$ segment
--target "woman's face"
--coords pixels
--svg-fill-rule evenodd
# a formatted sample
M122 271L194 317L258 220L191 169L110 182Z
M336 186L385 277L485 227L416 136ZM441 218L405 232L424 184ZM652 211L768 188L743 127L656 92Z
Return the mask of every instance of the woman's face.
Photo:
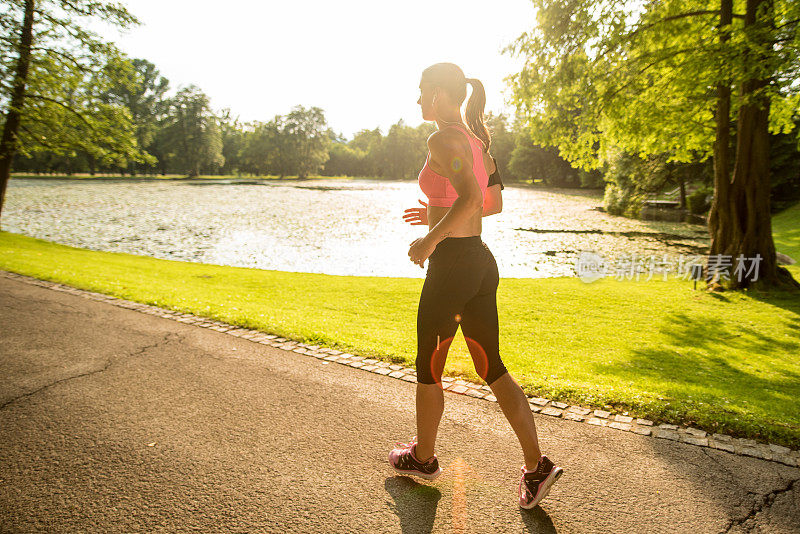
M421 111L423 120L434 121L436 117L433 105L434 95L438 99L438 90L425 81L421 81L419 87L420 91L420 95L416 103L421 106Z

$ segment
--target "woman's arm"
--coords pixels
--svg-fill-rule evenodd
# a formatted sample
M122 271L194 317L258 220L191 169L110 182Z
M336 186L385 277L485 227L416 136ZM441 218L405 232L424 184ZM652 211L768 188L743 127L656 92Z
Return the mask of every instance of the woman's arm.
M464 222L476 211L482 209L483 202L482 193L472 168L471 154L466 154L460 144L434 134L429 138L428 143L432 159L442 168L446 169L446 176L458 194L458 197L444 216L428 233L425 238L433 247L451 234L455 229ZM460 163L451 165L450 162L456 162Z
M483 209L483 217L502 212L502 200L501 185L497 184L487 187L484 200Z

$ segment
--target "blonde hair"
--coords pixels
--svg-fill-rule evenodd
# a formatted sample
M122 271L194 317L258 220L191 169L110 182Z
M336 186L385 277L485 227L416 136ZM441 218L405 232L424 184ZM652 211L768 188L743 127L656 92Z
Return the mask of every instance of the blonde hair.
M486 100L484 85L476 78L466 78L461 68L453 63L441 62L427 67L422 74L422 79L435 87L439 87L446 92L454 103L460 107L466 97L466 83L471 84L473 88L465 112L465 120L468 127L483 143L487 154L491 143L491 135L484 119L484 111Z

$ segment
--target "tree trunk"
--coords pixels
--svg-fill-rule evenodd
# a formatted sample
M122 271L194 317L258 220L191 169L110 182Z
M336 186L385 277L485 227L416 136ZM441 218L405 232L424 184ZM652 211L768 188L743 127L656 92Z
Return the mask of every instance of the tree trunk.
M709 228L712 240L710 254L707 261L705 279L710 290L742 289L757 285L764 287L800 287L787 270L777 265L775 248L771 230L768 121L770 101L763 91L768 82L764 79L747 79L740 84L740 97L751 97L750 101L739 108L733 180L730 179L728 148L730 141L730 85L724 82L717 87L718 94L716 118L717 130L714 152L714 170L715 192L709 217ZM745 27L763 22L755 20L756 11L762 3L771 8L771 0L747 0L745 19ZM730 24L732 16L732 0L722 0L720 25ZM761 57L752 57L752 53L745 53L743 61L763 61ZM727 41L727 34L721 34L721 42ZM768 21L772 16L771 9L766 16Z
M33 36L34 0L25 0L24 17L20 35L20 43L19 56L15 72L12 94L5 120L2 137L0 141L0 216L1 214L8 182L10 178L11 167L18 147L17 133L21 122L21 114L25 98L26 85L28 76Z
M686 209L687 205L686 198L686 188L685 177L681 174L678 179L679 185L679 200L680 204L679 205L680 209Z
M716 126L716 135L714 145L714 193L708 217L709 230L711 236L710 255L721 254L725 243L730 241L729 233L732 226L730 213L727 208L729 201L730 173L729 153L730 137L730 80L724 80L717 85L717 102L715 118ZM720 27L731 24L732 19L732 0L721 0L720 19ZM729 36L726 32L720 34L720 42L724 44L729 40ZM706 269L706 282L711 283L712 274Z

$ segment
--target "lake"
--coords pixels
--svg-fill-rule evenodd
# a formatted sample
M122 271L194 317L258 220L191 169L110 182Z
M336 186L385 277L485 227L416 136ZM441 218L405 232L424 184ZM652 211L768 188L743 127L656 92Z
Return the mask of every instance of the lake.
M125 179L81 180L12 178L8 186L2 219L2 230L87 249L128 253L172 260L286 271L368 276L425 277L425 271L407 258L410 243L427 232L427 227L407 224L402 218L405 208L422 206L416 200L425 198L415 180L391 181L368 179L252 180L191 180L147 180ZM496 257L501 277L531 278L575 275L574 264L579 252L592 250L609 259L628 254L674 258L707 252L709 240L705 225L633 220L597 211L602 204L602 193L594 191L507 185L503 191L504 212L483 218L482 238Z

